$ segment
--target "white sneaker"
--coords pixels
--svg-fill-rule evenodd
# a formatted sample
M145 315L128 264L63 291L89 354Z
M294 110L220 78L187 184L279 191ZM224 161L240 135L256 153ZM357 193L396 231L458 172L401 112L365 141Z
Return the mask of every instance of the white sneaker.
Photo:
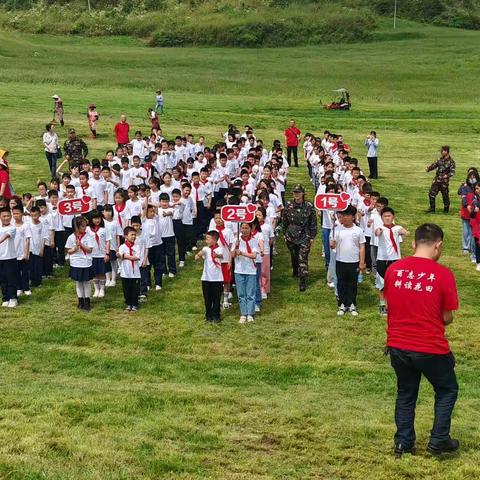
M477 263L476 270L476 271L480 271L480 262L478 265Z
M105 295L104 289L102 287L99 291L98 296L99 298L103 298Z
M229 300L233 299L233 295L232 292L229 292L228 294L228 298Z
M335 288L335 284L332 282L327 282L327 286L330 288Z
M99 296L99 292L96 288L95 290L92 297L95 298L97 298Z
M337 312L337 316L343 316L345 313L346 309L344 305L342 303L339 308Z
M471 263L476 263L476 258L471 258Z
M16 308L18 306L18 302L17 299L11 299L8 303L7 307L8 306L10 308Z
M9 303L9 301L6 301L2 303L2 307L8 307Z
M199 249L195 246L193 246L192 249L192 251L196 251Z
M147 300L147 296L145 295L140 295L139 297L139 301L142 302L146 302Z
M231 305L231 304L227 302L223 302L223 305L222 305L224 309L228 309Z
M247 317L242 315L239 320L240 325L241 324L243 324L247 323Z
M267 293L262 293L262 299L264 300L268 298L268 297Z
M171 273L168 274L169 278L174 278L175 276L175 274Z
M115 287L116 285L116 281L113 280L111 281L109 286L111 287Z
M161 291L162 289L163 288L159 285L156 285L155 287L155 291Z
M260 307L259 305L255 305L255 312L258 313L260 312Z
M111 282L112 281L108 280L106 281L105 282L105 288L109 288L111 286Z
M186 252L186 254L188 257L192 256L192 252L191 251L187 251L189 252Z
M179 267L183 268L185 266L185 262L184 261L180 261L179 263Z
M21 290L17 290L17 297L21 296L24 292Z
M33 295L31 294L33 293L29 290L25 291L24 290L24 295L29 296Z
M352 316L358 316L358 312L355 306L355 305L352 304L349 308L349 311Z
M253 323L254 321L254 317L250 315L248 315L247 318L247 322L249 323Z

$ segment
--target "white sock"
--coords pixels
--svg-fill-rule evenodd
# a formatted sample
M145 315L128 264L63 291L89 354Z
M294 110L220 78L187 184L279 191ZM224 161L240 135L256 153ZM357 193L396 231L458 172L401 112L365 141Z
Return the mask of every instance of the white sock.
M100 289L100 281L96 279L92 282L94 283L94 287L95 295L97 295L99 293Z
M102 293L104 291L105 287L105 280L100 280L99 283L99 289Z
M83 283L81 282L76 281L75 283L76 285L76 289L77 297L80 298L84 298L83 285Z
M106 281L108 284L111 280L111 272L106 272Z
M84 297L86 298L90 298L91 294L91 289L90 282L81 282L83 283Z

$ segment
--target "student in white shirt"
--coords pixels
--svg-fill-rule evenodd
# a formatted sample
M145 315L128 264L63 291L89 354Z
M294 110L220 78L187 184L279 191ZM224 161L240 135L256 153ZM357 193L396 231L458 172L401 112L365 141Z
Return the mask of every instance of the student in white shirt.
M369 220L367 226L370 230L370 238L371 236L370 244L371 250L372 274L376 277L377 269L377 259L378 243L378 239L375 234L376 229L383 224L380 214L384 207L388 206L388 200L384 197L377 197L373 194L371 195L372 203L375 202L374 207L371 211Z
M260 281L260 286L262 299L266 299L270 291L271 265L271 252L275 235L271 225L266 220L266 211L264 207L258 207L256 213L256 217L260 225L263 238L263 251Z
M173 222L174 232L177 244L179 260L179 267L183 268L185 266L186 250L186 241L184 229L182 220L186 202L182 200L181 194L181 190L177 188L171 191L172 201L171 205L173 209Z
M140 285L140 280L141 276L140 271L140 249L139 245L135 245L136 235L135 229L131 227L126 227L124 231L125 243L119 247L119 257L121 260L121 275L125 302L127 311L136 312L138 309Z
M138 196L139 188L133 185L128 188L128 195L129 199L126 202L126 206L130 213L131 217L136 216L141 216L143 208L142 201Z
M138 156L140 160L143 160L144 158L148 153L148 148L144 140L143 140L141 131L137 130L135 133L135 137L131 142L132 149L132 153L133 157Z
M205 306L205 318L206 322L221 323L220 308L223 286L222 260L224 259L224 250L218 245L219 234L216 230L208 231L205 237L206 246L201 249L195 256L195 260L204 259L204 265L201 279L202 283L202 289Z
M120 183L112 178L112 173L110 168L104 165L101 172L103 178L105 182L104 188L105 194L105 205L110 205L110 206L114 204L114 196L115 190L119 187Z
M133 160L133 165L130 169L131 185L137 186L142 184L146 182L147 177L147 173L144 167L140 163L140 158L138 155L134 155Z
M131 176L131 171L128 157L122 157L121 162L121 170L117 173L120 178L120 186L125 190L127 190L132 184L133 180ZM114 170L112 170L113 173L117 172Z
M138 216L132 216L131 222L131 226L135 229L136 233L135 245L138 249L137 251L139 258L140 279L139 290L139 301L143 302L147 300L147 295L150 279L150 271L148 263L148 247L150 240L143 231L141 218Z
M48 210L47 203L43 200L38 200L36 204L39 208L41 213L40 220L43 226L43 234L45 239L43 253L43 276L49 277L53 276L53 249L55 245L54 240L54 236L55 232L51 216Z
M97 206L102 208L106 205L107 201L107 192L106 194L107 183L101 175L102 172L100 164L95 164L92 168L92 176L89 180L89 185L93 188L97 202Z
M97 200L94 188L90 185L89 180L89 175L87 171L82 171L79 176L80 185L76 189L76 198L82 198L85 196L90 197L90 207L89 211L95 210L97 207Z
M2 306L5 307L15 308L18 303L17 299L18 281L17 251L15 247L16 227L11 225L12 215L9 208L2 208L0 212L0 279L3 301Z
M332 235L331 248L336 248L336 269L339 309L336 315L344 315L347 310L354 316L358 315L356 307L357 286L358 278L358 270L364 271L365 267L365 238L362 229L354 224L354 220L356 216L357 212L356 208L350 205L342 212L343 224L337 227Z
M367 158L369 166L370 171L369 176L370 179L374 179L378 178L378 151L379 141L376 136L376 131L371 131L369 135L365 141L365 145L367 148Z
M123 233L125 228L130 225L131 214L129 209L126 204L127 198L127 193L123 190L120 189L115 192L114 197L114 204L113 208L114 220L118 226L120 237L123 238Z
M18 205L12 208L13 224L16 228L15 243L15 248L17 256L18 279L17 284L17 297L23 294L28 296L31 295L30 286L29 264L30 236L31 238L30 228L28 224L24 222L22 205Z
M194 223L194 219L196 216L196 206L194 201L191 195L192 188L189 183L185 183L182 188L182 198L181 200L184 205L182 220L183 230L185 242L186 255L191 255L192 249L196 247L196 243Z
M153 267L155 290L159 292L162 288L162 281L163 269L161 251L162 240L159 222L159 218L156 213L156 209L154 205L148 204L144 212L144 217L142 217L142 228L143 234L148 240L147 244L148 248L148 277L147 286L151 286L151 282L150 278L151 274L151 268Z
M36 287L40 286L42 282L43 264L43 257L45 241L44 228L42 223L40 220L41 215L39 207L35 206L30 209L31 222L29 226L30 228L30 254L29 258L30 274L30 281L31 287Z
M392 264L401 259L400 245L402 241L402 236L406 236L410 233L402 227L394 224L395 214L393 209L389 207L384 207L381 212L381 216L383 224L375 230L375 235L378 239L377 266L376 286L379 291L379 313L384 316L388 314L385 301L383 294L385 273Z
M162 268L165 275L168 271L168 277L173 278L176 273L175 246L175 237L173 225L173 210L169 205L170 200L168 193L162 193L160 196L160 206L158 209L159 224L162 240L161 250Z
M51 217L53 230L54 230L54 244L52 248L53 261L56 266L63 267L65 264L65 244L66 240L63 214L62 216L58 210L59 197L57 190L51 190L48 192L49 198L48 210Z
M252 225L248 223L242 223L240 229L240 237L235 246L234 254L235 262L235 280L241 315L239 323L243 324L249 322L254 322L256 291L256 276L257 270L255 261L260 252L258 241L252 235Z
M117 253L119 246L119 241L120 233L118 224L113 220L113 207L110 205L106 205L102 213L104 223L104 227L106 231L106 238L109 238L109 261L106 265L105 280L105 287L115 287L118 267L117 258Z
M91 292L90 281L93 277L92 258L92 253L94 246L95 239L91 235L87 233L87 220L83 217L77 217L74 221L75 232L68 237L65 247L69 255L70 265L70 278L76 282L76 291L78 299L78 308L82 310L89 311L91 307L91 303L90 296Z
M93 298L103 298L105 295L105 284L107 271L111 271L110 258L109 253L111 248L110 245L110 232L107 231L104 225L102 215L98 212L92 212L90 215L89 227L86 231L95 239L92 255L92 263L94 279L94 291Z

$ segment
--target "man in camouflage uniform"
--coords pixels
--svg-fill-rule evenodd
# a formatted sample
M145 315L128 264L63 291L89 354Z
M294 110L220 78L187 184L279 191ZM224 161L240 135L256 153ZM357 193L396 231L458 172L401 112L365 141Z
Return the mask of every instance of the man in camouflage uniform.
M441 192L444 206L444 213L448 213L450 205L449 192L449 183L450 179L455 173L455 161L450 157L449 146L443 146L441 149L441 158L426 168L426 171L429 172L436 169L436 174L430 189L429 194L430 207L427 213L431 213L435 212L435 199L439 192Z
M300 291L305 291L306 287L306 278L308 274L308 256L314 239L317 234L317 218L315 209L312 203L305 201L305 188L301 185L296 185L293 190L293 201L287 203L283 215L283 222L285 233L285 238L287 246L290 251L292 264L293 276L299 278L299 287Z
M88 148L85 142L81 138L77 137L75 129L69 129L68 139L64 142L64 155L68 160L70 165L73 164L79 164L87 157L88 153Z

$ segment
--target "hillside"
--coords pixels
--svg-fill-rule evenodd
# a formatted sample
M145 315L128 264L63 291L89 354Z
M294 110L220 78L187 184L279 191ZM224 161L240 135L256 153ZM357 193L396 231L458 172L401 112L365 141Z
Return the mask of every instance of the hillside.
M209 46L269 47L361 42L374 40L376 29L383 19L393 19L393 2L389 0L347 0L324 2L308 0L209 0L205 1L189 0L75 0L71 1L33 0L0 0L0 27L14 29L30 33L73 34L90 36L129 35L143 38L152 46ZM406 0L398 3L397 16L401 18L438 25L474 29L480 28L480 0Z

